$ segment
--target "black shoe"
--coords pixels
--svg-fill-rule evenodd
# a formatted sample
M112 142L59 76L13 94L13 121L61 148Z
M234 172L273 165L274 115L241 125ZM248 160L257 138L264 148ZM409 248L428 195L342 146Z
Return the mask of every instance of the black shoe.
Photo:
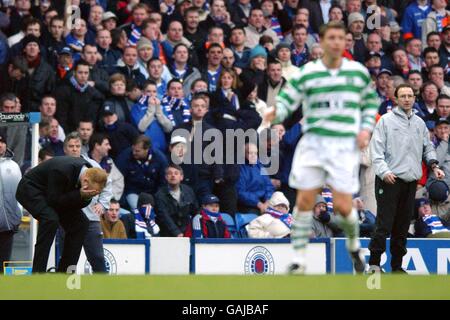
M369 274L373 274L378 272L379 273L385 273L385 271L378 265L369 265L369 268L366 273Z
M408 272L401 268L397 268L399 269L392 269L391 273L392 272L394 274L408 274Z
M365 259L363 255L361 250L358 250L354 252L350 252L350 255L352 260L353 266L356 272L356 273L361 274L365 271L366 263L365 264Z
M288 267L288 271L287 269L288 274L297 275L302 275L305 273L306 267L303 265L296 263L291 263Z

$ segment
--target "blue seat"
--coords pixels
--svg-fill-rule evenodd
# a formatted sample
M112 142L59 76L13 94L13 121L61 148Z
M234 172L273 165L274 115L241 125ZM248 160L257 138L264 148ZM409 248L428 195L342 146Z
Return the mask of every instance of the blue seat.
M136 239L145 239L145 232L136 232Z
M235 221L232 216L226 213L221 213L221 216L224 221L225 222L230 233L232 238L239 238L239 236L238 229L237 229Z
M247 230L246 230L245 226L258 217L258 215L253 213L236 213L235 217L237 230L241 238L248 238Z

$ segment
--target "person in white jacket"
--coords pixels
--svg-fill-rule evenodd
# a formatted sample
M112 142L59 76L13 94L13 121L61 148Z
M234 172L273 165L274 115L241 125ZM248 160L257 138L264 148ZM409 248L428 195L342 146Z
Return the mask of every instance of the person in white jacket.
M269 201L269 206L265 213L249 223L246 227L249 238L283 238L289 236L291 231L292 216L289 212L289 202L282 192L276 191L273 194Z

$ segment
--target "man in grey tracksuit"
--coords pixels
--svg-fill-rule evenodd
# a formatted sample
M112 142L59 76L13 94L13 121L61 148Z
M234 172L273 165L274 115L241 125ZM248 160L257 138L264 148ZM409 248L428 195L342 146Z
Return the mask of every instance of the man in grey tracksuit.
M382 116L375 128L370 144L372 163L376 176L375 188L378 210L377 209L376 226L369 246L370 254L369 265L374 268L379 268L381 256L386 248L386 239L390 234L391 268L393 272L405 272L402 268L402 259L406 252L406 245L408 228L414 212L414 203L417 181L422 175L422 160L424 160L436 177L441 180L445 175L443 171L439 168L435 150L430 140L428 130L423 120L414 113L412 109L414 102L414 89L405 83L396 88L395 95L398 106L393 111Z

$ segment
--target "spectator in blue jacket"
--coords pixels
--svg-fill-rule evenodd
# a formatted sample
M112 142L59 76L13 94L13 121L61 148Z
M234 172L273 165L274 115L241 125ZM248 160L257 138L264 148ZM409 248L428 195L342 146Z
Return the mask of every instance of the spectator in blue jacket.
M150 80L145 83L143 88L144 94L133 106L131 110L131 115L133 123L140 131L150 138L154 147L164 153L167 151L167 143L166 134L172 131L173 127L172 123L162 111L161 103L157 96L157 84Z
M369 210L365 209L363 200L358 197L353 200L354 207L356 208L356 209L358 213L360 224L360 237L371 237L371 235L375 227L375 221L376 219L374 214Z
M125 149L118 157L116 161L117 166L125 178L124 196L131 210L135 210L137 207L138 197L140 193L145 192L153 194L165 183L164 178L164 171L168 164L166 157L159 150L152 148L151 139L144 135L139 135L134 141L131 148Z
M258 147L252 143L248 143L245 147L245 153L246 163L240 166L240 176L236 186L238 197L238 210L241 212L263 214L269 206L269 200L275 190L268 175L266 173L264 168L258 160Z
M431 6L429 0L415 0L407 6L402 18L401 25L402 30L404 39L408 39L413 38L421 39L422 33L422 25L425 20L427 16L431 11Z

